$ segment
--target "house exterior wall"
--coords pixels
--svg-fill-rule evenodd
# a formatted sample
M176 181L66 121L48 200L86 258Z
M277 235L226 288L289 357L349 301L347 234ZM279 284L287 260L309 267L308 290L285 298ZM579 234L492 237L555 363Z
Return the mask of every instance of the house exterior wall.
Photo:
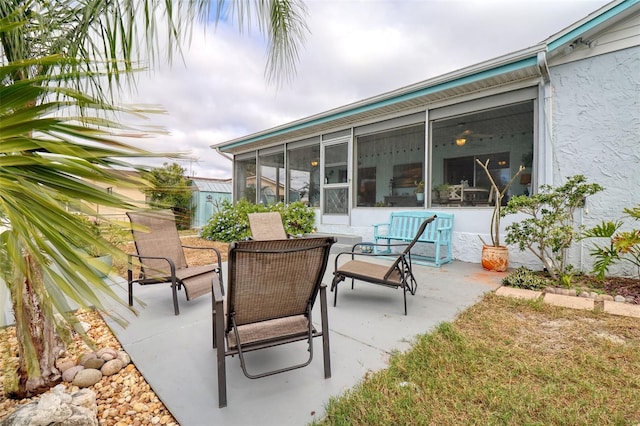
M553 166L554 176L554 185L562 184L567 177L579 174L585 175L589 181L604 186L604 191L588 198L585 210L579 212L578 222L590 228L604 220L616 220L623 217L623 209L637 206L640 202L640 104L640 47L637 46L551 67L550 71L553 94L553 122L552 127L554 150ZM592 266L589 250L590 242L584 241L577 244L571 255L572 264L588 271ZM632 273L629 269L620 268L622 272Z
M139 208L146 208L149 206L146 202L146 194L138 188L121 186L110 186L101 182L91 182L96 185L105 189L110 188L112 192L126 198L128 200L134 205ZM127 222L128 220L126 213L129 209L124 209L107 206L98 205L93 205L89 206L100 216L109 218L111 220L122 221Z

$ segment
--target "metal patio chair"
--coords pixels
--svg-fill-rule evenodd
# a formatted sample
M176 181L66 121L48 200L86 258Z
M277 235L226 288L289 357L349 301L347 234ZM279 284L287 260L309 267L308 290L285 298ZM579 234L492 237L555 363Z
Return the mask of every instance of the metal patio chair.
M334 276L330 290L334 292L334 308L337 303L338 284L348 278L351 278L351 287L354 288L354 280L358 280L393 288L399 288L403 290L404 302L404 312L407 316L407 291L413 296L418 286L412 271L411 250L431 222L438 216L434 215L425 220L420 226L415 236L411 242L398 244L389 244L389 246L405 246L404 250L398 254L390 265L370 262L366 258L389 258L389 254L373 252L372 247L381 246L387 248L387 244L361 243L355 244L350 252L342 252L337 255L335 261ZM351 259L342 264L338 264L347 254Z
M262 212L260 213L252 213L248 214L249 223L253 240L270 240L285 239L288 237L285 231L280 212Z
M169 283L172 291L174 310L175 315L179 315L179 309L177 291L184 287L186 295L188 301L212 292L212 285L223 291L223 283L220 252L212 247L195 247L183 246L176 228L175 216L171 210L155 210L126 213L131 222L136 254L128 254L128 271L127 276L129 305L133 307L133 284L137 282L142 285ZM207 265L189 267L184 252L184 248L204 250L212 250L215 255L212 259L214 263ZM139 277L134 279L134 258L139 260Z
M324 378L331 377L326 291L326 286L321 283L328 261L330 248L335 241L334 237L272 240L268 241L245 241L235 242L230 245L228 261L228 279L226 301L217 285L213 289L213 346L216 350L218 375L219 407L227 406L226 375L226 357L238 355L243 372L248 378L255 379L307 366L313 358L313 338L323 336ZM306 362L268 371L249 373L245 361L244 353L298 341L307 341L309 356ZM321 330L317 330L312 323L311 312L318 294L320 295L321 311Z

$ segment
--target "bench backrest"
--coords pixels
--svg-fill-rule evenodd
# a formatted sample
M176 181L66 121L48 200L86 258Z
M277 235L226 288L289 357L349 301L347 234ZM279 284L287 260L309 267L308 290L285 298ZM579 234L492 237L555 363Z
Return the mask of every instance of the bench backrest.
M445 229L450 233L453 225L453 214L447 213L424 211L417 212L409 211L404 212L392 212L390 218L388 234L400 239L411 240L415 235L419 227L426 218L436 215L437 217L433 222L429 224L418 241L434 241L438 239L438 230Z

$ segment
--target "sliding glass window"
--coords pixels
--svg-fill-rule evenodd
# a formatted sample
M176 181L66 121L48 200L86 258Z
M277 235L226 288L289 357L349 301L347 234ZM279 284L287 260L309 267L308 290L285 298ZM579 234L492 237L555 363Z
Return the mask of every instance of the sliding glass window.
M265 205L271 205L284 201L285 183L284 154L283 146L260 151L259 158L260 171L259 202Z
M314 138L313 140L290 143L287 147L288 175L289 189L289 202L300 201L311 207L320 207L320 147L318 138Z
M483 206L490 205L493 199L488 178L477 162L487 163L492 177L500 188L504 188L521 164L527 169L513 184L503 202L507 202L510 196L530 193L531 189L534 141L534 100L525 101L432 121L432 135L431 204L435 206Z
M235 199L238 200L245 199L252 203L256 203L256 159L255 154L245 154L236 156L235 165L235 172L234 181L235 189Z
M424 180L425 124L420 123L358 136L356 140L356 159L357 163L356 176L356 205L360 207L377 206L415 207L424 205L422 194L419 189L420 183ZM423 120L424 114L418 116Z

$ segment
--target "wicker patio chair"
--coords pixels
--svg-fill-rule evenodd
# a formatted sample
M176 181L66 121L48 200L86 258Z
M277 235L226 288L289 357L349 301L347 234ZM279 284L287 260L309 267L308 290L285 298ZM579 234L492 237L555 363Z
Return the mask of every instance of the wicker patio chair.
M229 248L227 293L225 302L219 287L213 288L213 345L217 353L219 406L224 408L227 404L225 357L238 355L243 372L248 378L255 379L307 366L313 358L313 345L312 338L322 336L325 378L331 377L326 291L326 286L321 283L328 261L330 248L335 241L334 237L256 241L244 241L232 243ZM304 340L308 342L308 361L270 371L249 373L243 356L247 352ZM321 307L321 330L317 330L312 323L311 312L319 292Z
M413 296L418 286L412 271L411 250L430 223L435 220L436 214L425 220L420 226L414 239L410 243L394 244L389 246L405 246L404 250L398 254L391 265L371 262L364 259L368 258L389 258L389 254L369 252L373 247L379 245L372 243L356 243L349 252L342 252L337 255L335 261L334 276L330 290L334 292L334 308L337 303L338 284L347 278L351 278L351 287L354 288L354 280L358 280L393 288L399 288L403 290L404 302L404 312L407 316L407 291ZM338 264L347 254L351 259L342 264ZM378 244L386 248L388 244Z
M128 254L128 271L127 276L129 305L133 307L133 284L137 282L142 285L170 283L173 299L174 311L175 315L179 315L179 309L177 291L184 287L187 300L191 300L211 292L213 286L219 287L223 292L223 283L220 252L212 247L196 247L182 246L180 238L176 228L175 217L171 210L156 210L152 211L128 212L127 215L131 222L136 254ZM212 259L215 263L209 265L188 267L183 248L208 250L212 250L215 255ZM134 258L139 260L139 277L134 279Z
M262 212L260 213L252 213L248 214L249 223L252 235L252 239L261 241L268 240L286 239L288 237L285 231L280 212Z

